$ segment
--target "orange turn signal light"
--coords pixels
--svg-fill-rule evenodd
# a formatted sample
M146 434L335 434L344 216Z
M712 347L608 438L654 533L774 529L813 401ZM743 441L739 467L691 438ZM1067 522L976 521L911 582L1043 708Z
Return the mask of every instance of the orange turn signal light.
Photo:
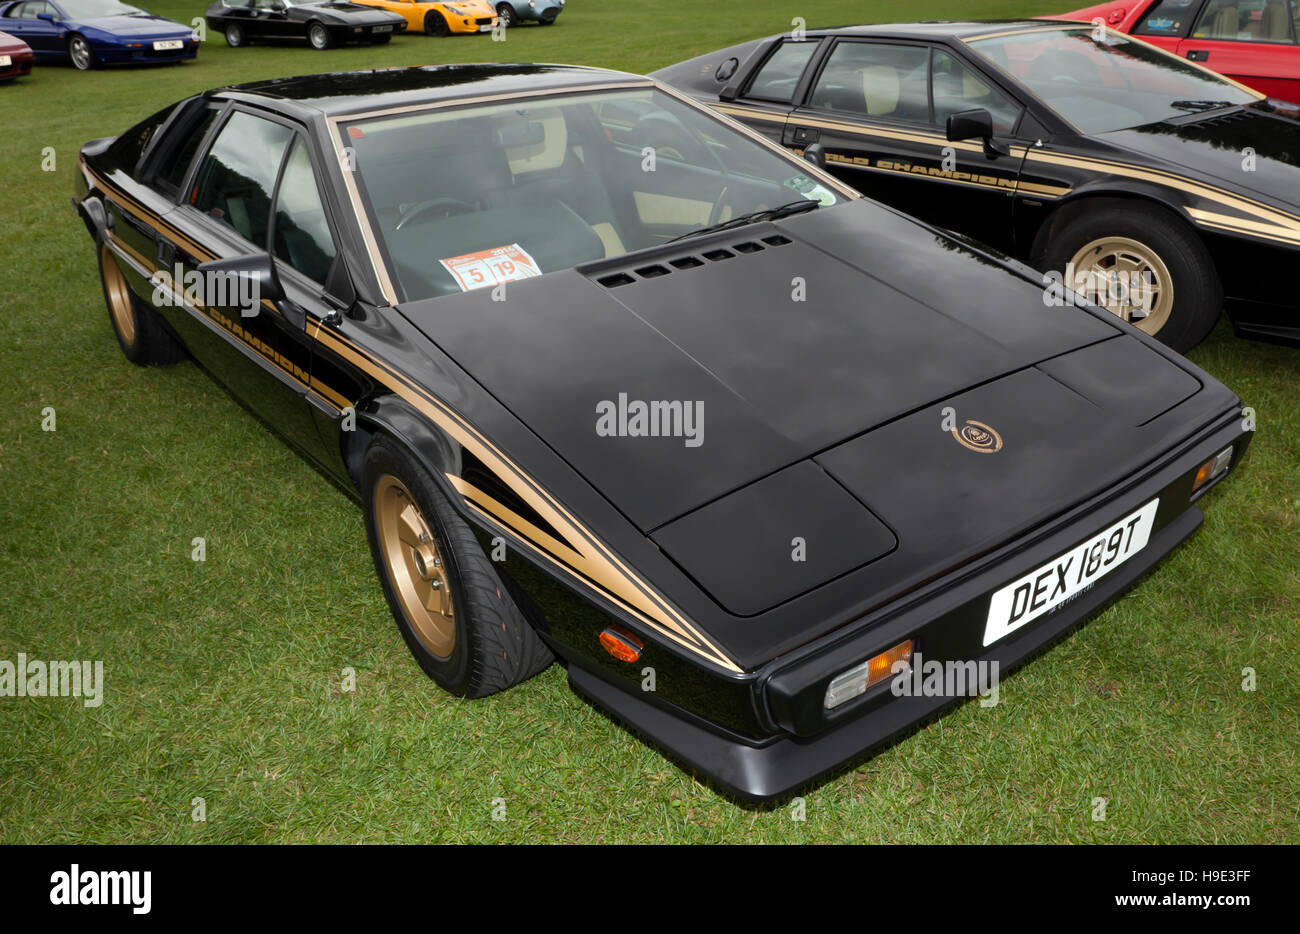
M896 645L835 677L828 686L824 701L825 709L833 709L862 694L894 673L894 667L901 664L900 671L905 670L910 663L914 647L914 641L910 639Z
M1199 467L1195 476L1192 489L1193 493L1199 491L1202 487L1222 474L1227 470L1231 462L1233 448L1230 446L1206 461Z
M607 653L618 660L629 663L635 662L639 659L644 648L644 644L630 633L618 627L609 627L600 634L599 639L600 643Z

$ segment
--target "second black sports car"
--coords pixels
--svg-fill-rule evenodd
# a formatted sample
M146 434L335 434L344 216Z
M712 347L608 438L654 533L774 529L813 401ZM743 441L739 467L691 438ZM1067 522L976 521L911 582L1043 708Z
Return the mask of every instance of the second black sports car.
M94 243L111 320L123 352L139 364L172 363L187 352L363 505L376 570L402 634L421 667L448 691L479 697L526 679L559 657L573 687L720 784L750 798L777 796L861 754L962 696L893 690L912 665L1014 666L1098 610L1200 527L1200 499L1238 463L1251 438L1229 389L1135 328L1095 307L1043 307L1039 276L868 199L774 144L643 77L589 68L466 65L285 78L193 96L81 151L76 204Z
M1204 337L1225 308L1238 333L1300 343L1300 307L1291 270L1300 259L1300 112L1142 41L1094 25L1029 20L994 23L928 23L837 28L755 40L662 69L652 75L808 156L863 192L940 226L973 236L1044 271L1174 348L1185 351Z
M205 17L209 27L223 33L228 45L238 48L253 40L305 40L314 48L323 50L342 43L384 43L407 28L405 19L397 14L341 0L215 0L206 11Z

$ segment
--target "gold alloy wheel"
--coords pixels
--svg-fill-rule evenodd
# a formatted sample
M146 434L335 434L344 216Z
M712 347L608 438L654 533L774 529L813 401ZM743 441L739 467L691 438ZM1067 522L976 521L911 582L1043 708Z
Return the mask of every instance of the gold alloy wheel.
M1076 252L1068 267L1068 286L1094 302L1151 335L1160 331L1168 321L1173 307L1174 291L1171 273L1157 253L1139 241L1123 237L1107 237L1092 241Z
M406 486L396 477L387 474L378 479L374 505L379 544L392 584L406 615L419 639L431 653L440 658L450 657L456 640L454 609L446 567L436 538Z
M125 344L133 346L135 338L135 321L129 288L114 255L106 243L101 245L101 255L104 286L112 318Z

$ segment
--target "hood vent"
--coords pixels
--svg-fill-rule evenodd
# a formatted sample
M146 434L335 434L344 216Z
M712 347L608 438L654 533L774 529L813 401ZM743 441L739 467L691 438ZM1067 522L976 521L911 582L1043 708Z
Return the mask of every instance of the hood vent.
M734 258L738 255L746 255L759 253L767 249L782 246L793 242L790 238L780 234L770 235L710 248L699 253L683 254L645 265L618 269L596 277L598 284L610 289L630 284L640 280L659 278L680 271L697 268Z

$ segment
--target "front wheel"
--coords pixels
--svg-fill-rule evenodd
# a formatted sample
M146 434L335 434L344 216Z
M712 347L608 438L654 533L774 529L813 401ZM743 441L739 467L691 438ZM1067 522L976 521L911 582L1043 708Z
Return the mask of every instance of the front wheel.
M120 347L127 359L141 366L162 366L177 362L184 358L184 352L160 321L156 310L143 304L132 292L119 265L117 258L107 243L100 243L99 264L102 287L111 322Z
M226 26L224 34L228 47L237 48L245 45L247 41L244 29L240 24L232 23Z
M82 35L72 35L68 41L68 52L71 62L77 70L89 70L95 68L97 64L95 57L89 43Z
M497 5L496 9L497 11L499 24L504 28L508 28L517 24L517 15L512 6L508 3L502 2Z
M388 605L402 635L419 666L445 690L463 697L481 697L506 689L546 669L553 656L517 606L509 590L472 533L427 472L404 448L382 434L371 445L364 460L363 491L369 543Z
M318 50L325 50L331 47L333 43L329 32L324 25L318 22L312 22L308 28L308 39L311 46Z
M1060 273L1066 286L1183 354L1209 334L1223 308L1224 295L1212 256L1196 233L1174 215L1153 205L1115 201L1088 203L1052 234L1036 264L1040 270Z
M445 19L440 13L431 11L425 16L424 27L426 34L434 36L444 37L450 35L450 29Z

